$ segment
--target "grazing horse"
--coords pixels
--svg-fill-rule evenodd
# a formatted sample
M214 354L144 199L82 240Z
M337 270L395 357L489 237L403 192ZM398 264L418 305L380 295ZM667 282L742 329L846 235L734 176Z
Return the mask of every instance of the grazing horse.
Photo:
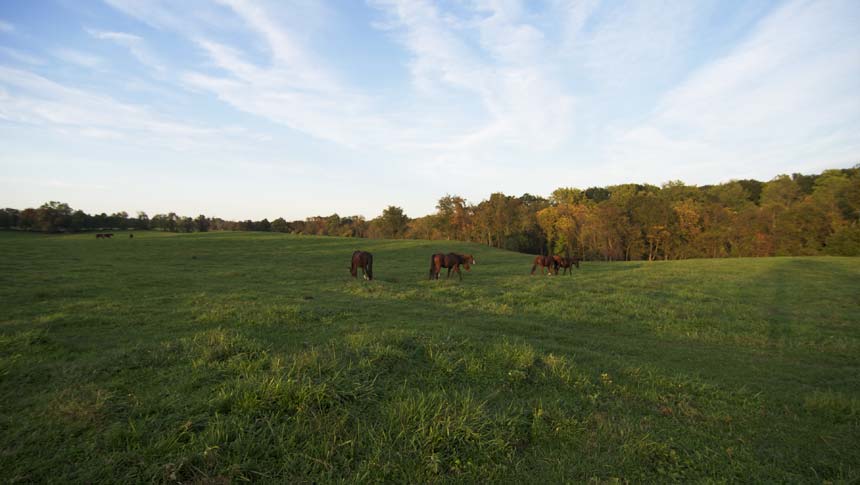
M532 276L536 269L539 265L541 268L542 275L546 269L548 276L554 273L557 274L558 272L558 266L553 256L541 256L543 255L535 257L531 271Z
M97 239L102 238L112 238L114 234L110 233L100 233L95 235Z
M448 269L447 278L449 278L453 269L458 275L462 282L462 274L460 270L460 265L464 265L468 272L471 265L476 265L476 260L472 255L468 254L448 253L449 254L436 253L431 256L431 264L429 272L429 279L439 279L439 273L443 267Z
M352 255L350 272L353 278L357 277L359 267L363 273L363 278L366 280L372 280L373 278L372 266L373 262L373 257L371 253L363 251L356 250Z
M556 274L558 274L558 267L564 268L562 274L569 272L572 276L572 270L574 266L578 269L580 266L580 262L578 258L574 257L552 256L555 262L556 268Z

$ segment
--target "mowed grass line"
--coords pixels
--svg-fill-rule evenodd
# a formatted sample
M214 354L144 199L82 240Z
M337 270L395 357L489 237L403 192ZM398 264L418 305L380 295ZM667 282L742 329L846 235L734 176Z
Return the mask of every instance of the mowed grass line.
M782 258L586 264L572 276L529 276L532 257L465 243L434 241L379 241L253 233L167 234L143 232L131 239L97 240L91 235L59 236L0 233L0 466L8 482L58 481L93 482L143 481L400 482L727 481L853 482L860 477L860 313L860 260L853 258ZM459 281L428 281L429 257L435 251L473 252L479 263ZM352 280L347 270L353 249L373 251L375 282Z

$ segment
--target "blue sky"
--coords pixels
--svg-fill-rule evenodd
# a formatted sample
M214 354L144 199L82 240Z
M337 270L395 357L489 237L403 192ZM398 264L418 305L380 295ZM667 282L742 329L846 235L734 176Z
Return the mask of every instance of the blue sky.
M860 157L860 1L842 1L483 1L429 2L382 0L363 2L196 0L15 1L0 1L0 205L22 208L57 199L89 212L175 212L235 218L300 218L320 214L376 216L389 204L402 206L411 217L431 213L439 197L451 192L477 203L493 192L547 194L561 185L583 188L629 182L707 184L741 178L769 179L777 174L853 166Z

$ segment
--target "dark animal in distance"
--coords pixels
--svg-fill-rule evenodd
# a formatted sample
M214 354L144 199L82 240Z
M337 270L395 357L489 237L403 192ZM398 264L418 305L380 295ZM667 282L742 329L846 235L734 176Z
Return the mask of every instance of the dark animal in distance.
M540 255L535 257L531 271L532 276L534 273L536 268L539 266L541 267L541 272L543 275L546 269L548 275L555 273L556 275L558 271L558 267L554 257L550 256L544 256Z
M96 234L96 236L97 239L102 238L111 238L115 235L112 233L100 233Z
M431 263L429 273L429 279L439 279L439 274L442 268L448 268L447 276L449 279L452 270L456 272L462 281L462 274L460 270L460 265L465 266L466 270L470 270L470 266L476 264L476 260L472 255L468 254L448 253L449 254L436 253L431 256Z
M352 255L350 272L353 277L357 277L358 269L362 270L364 279L369 280L373 280L373 274L372 270L373 258L372 254L368 252L356 250Z
M129 234L129 238L133 238L134 236L134 234L130 233Z
M572 276L572 270L574 266L578 269L580 266L580 261L577 257L553 256L555 263L555 271L558 275L558 267L564 268L562 274L569 272Z

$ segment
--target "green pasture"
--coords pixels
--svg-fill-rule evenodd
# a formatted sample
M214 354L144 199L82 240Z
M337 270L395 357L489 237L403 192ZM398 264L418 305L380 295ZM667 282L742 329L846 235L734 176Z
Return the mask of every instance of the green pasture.
M258 233L168 234L145 232L98 241L93 234L54 236L3 232L0 236L0 475L2 483L263 482L294 483L401 482L608 483L677 481L855 483L860 480L860 259L823 257L611 263L586 262L571 276L530 276L531 256L460 242L350 239ZM427 281L430 254L448 251L471 252L478 262L462 279ZM349 277L349 258L355 248L374 253L374 282Z

